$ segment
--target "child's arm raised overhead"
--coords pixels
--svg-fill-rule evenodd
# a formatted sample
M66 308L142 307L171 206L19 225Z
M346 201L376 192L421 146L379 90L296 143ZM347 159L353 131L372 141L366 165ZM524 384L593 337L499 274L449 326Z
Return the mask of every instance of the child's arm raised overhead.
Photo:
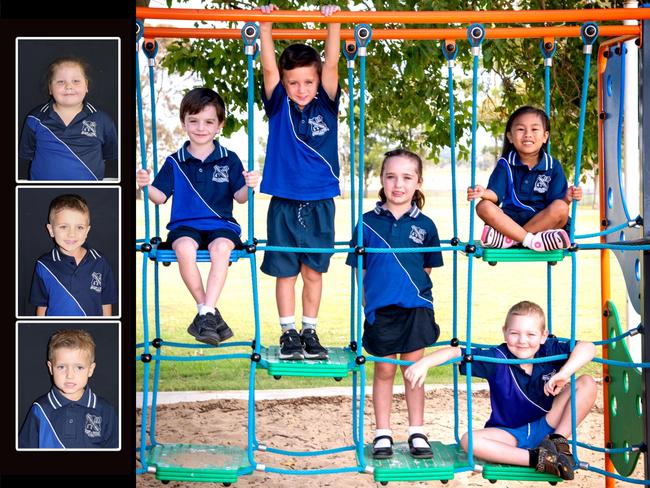
M403 376L411 383L411 388L420 387L424 384L427 372L432 366L437 366L461 355L461 349L458 347L453 347L449 346L437 350L421 359L412 365L408 367Z
M338 88L339 77L338 74L338 64L340 56L340 23L329 23L327 30L327 37L325 45L325 61L322 68L321 81L323 88L331 100L335 99ZM336 12L340 11L340 7L333 5L329 5L321 8L321 13L325 16L329 16Z
M261 61L263 70L264 89L267 99L271 97L274 89L280 81L280 77L276 59L274 44L272 36L272 22L260 22ZM271 13L279 8L273 4L257 7L261 12L267 14Z
M595 352L595 345L591 342L578 341L566 362L558 372L549 379L544 387L544 392L547 396L552 395L554 396L560 393L563 388L570 380L571 375L593 359Z

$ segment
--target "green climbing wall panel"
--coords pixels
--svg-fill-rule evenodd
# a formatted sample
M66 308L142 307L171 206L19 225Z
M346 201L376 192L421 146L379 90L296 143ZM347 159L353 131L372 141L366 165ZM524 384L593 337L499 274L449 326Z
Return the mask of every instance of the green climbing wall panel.
M610 438L613 448L620 448L643 444L644 420L645 413L642 407L643 381L641 372L637 369L610 365L608 369L610 381L608 387ZM611 459L618 473L624 476L629 476L633 472L639 457L639 451L611 455ZM625 340L610 344L608 348L608 359L626 362L633 362ZM611 302L607 302L607 309L609 313L607 324L608 338L615 337L623 333L615 305Z

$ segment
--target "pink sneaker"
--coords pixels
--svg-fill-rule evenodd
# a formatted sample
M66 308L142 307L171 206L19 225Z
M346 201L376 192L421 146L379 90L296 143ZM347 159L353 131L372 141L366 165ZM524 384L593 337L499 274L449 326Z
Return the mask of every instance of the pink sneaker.
M489 225L485 225L481 237L481 241L484 247L489 248L500 248L502 249L509 248L516 244L516 241L510 238L499 232L495 229Z
M533 237L531 249L541 252L559 249L568 249L570 246L570 242L569 235L562 229L556 229L552 230L542 231L533 235Z

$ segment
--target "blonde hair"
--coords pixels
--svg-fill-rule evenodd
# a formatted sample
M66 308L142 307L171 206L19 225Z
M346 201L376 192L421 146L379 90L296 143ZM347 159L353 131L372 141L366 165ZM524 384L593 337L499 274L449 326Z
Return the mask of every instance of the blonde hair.
M95 344L93 338L87 331L80 329L65 329L55 332L50 338L48 348L48 360L52 361L55 351L60 348L77 349L88 352L91 364L95 359Z
M522 301L517 303L510 308L507 314L504 325L504 330L507 330L511 316L536 316L539 320L540 330L544 331L546 327L545 324L545 314L542 308L536 303L528 301Z

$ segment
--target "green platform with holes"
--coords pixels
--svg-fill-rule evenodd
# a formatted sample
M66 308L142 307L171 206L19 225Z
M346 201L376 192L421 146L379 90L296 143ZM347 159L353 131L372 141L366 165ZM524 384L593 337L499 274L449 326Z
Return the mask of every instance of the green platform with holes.
M259 363L262 368L266 368L269 375L276 377L289 376L316 377L329 377L337 379L341 379L348 376L349 371L358 371L359 367L355 362L356 354L348 348L338 347L328 347L329 360L281 360L279 357L280 346L261 347L260 353L262 361Z
M246 453L242 448L227 446L217 446L182 444L174 444L162 445L158 444L148 451L147 464L156 468L156 478L162 481L184 481L211 482L228 484L237 482L240 468L250 468Z
M527 248L509 248L505 249L489 248L484 248L479 241L475 241L475 245L482 248L482 259L492 265L501 262L546 262L555 263L563 260L565 252L561 249L542 252L535 251Z
M644 440L643 435L645 422L641 396L643 389L643 381L642 374L638 369L609 365L608 370L609 381L608 388L610 439L613 448L622 448L642 444ZM629 476L633 473L640 453L637 451L610 455L611 459L618 473L624 476ZM607 302L606 306L608 311L607 324L608 338L613 338L623 333L616 307L612 302ZM609 344L608 349L608 359L626 362L633 362L625 340Z
M538 472L533 467L528 467L500 464L495 464L487 463L483 465L483 477L491 481L502 480L534 481L539 482L548 482L552 484L563 481L561 478L551 474Z

